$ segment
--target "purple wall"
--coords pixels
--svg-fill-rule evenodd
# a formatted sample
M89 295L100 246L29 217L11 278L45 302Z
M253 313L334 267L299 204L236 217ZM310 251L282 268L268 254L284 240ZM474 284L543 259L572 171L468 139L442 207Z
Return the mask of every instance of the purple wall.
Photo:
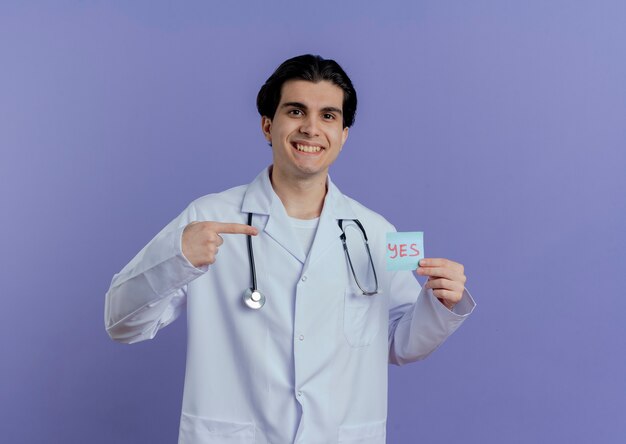
M352 77L361 99L356 124L331 176L342 190L383 214L401 230L424 230L427 255L450 257L466 264L469 287L480 304L476 312L451 340L425 362L390 370L389 443L622 443L626 436L626 331L623 275L626 269L626 8L623 1L509 1L393 2L367 6L364 1L244 2L61 1L49 6L24 6L22 1L3 2L0 8L0 195L1 289L0 434L4 443L171 443L176 441L184 372L185 323L182 319L161 332L156 340L128 347L111 342L103 329L103 300L112 276L166 223L197 196L247 182L271 160L261 134L253 100L260 85L282 59L308 51L338 60Z

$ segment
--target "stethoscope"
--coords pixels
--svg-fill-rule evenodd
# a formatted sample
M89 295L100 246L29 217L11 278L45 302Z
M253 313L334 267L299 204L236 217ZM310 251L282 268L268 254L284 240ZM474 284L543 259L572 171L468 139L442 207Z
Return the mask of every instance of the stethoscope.
M363 226L358 219L339 219L338 224L342 232L340 236L345 254L356 284L364 295L369 296L377 294L379 290L377 276L368 242L367 234ZM370 266L371 265L376 288L372 291L368 291L363 288L356 276L353 264L350 257L346 240L346 233L343 224L346 220L354 222L361 231L366 249L368 254ZM266 299L264 295L258 290L254 257L252 243L252 236L247 234L247 244L250 268L252 279L252 287L245 290L243 300L246 306L252 309L259 309L264 306ZM252 225L252 213L248 213L248 225Z

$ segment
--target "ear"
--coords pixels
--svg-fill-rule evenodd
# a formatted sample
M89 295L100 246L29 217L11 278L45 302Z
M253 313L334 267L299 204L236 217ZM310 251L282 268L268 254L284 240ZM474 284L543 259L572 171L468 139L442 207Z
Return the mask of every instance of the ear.
M267 141L271 143L271 134L272 120L266 116L262 116L261 119L261 125L262 131Z
M342 134L342 138L340 150L341 150L346 141L348 137L349 132L349 128L347 127L346 126L343 130Z

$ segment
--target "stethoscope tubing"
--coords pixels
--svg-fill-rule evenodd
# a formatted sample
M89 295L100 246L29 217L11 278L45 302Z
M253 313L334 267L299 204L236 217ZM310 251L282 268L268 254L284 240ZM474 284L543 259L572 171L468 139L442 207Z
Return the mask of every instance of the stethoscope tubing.
M265 303L266 299L264 295L258 290L257 286L256 271L254 258L252 244L252 236L247 234L247 243L249 260L252 279L252 287L245 290L243 296L243 301L246 306L252 309L260 309ZM252 213L248 213L248 225L252 225Z
M247 242L249 259L252 277L252 290L253 292L258 290L257 287L256 273L255 264L252 245L252 236L247 234ZM252 226L252 213L248 213L248 225Z

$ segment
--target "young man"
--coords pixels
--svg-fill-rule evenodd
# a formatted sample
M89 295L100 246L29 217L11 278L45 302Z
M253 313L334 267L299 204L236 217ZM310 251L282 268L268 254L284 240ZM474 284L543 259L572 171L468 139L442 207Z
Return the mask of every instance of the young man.
M384 218L342 194L330 180L327 171L340 152L353 122L357 100L351 81L336 62L307 54L285 61L261 88L257 100L263 134L273 149L273 163L250 184L199 198L160 232L119 274L115 275L106 298L105 325L114 340L131 343L153 338L159 329L171 323L186 306L188 319L188 354L179 443L384 443L387 408L387 363L402 364L424 358L438 347L472 311L474 303L464 287L466 280L462 265L446 259L423 259L416 273L429 278L423 289L411 273L385 271L385 234L396 230ZM341 236L345 233L348 249L345 253Z

